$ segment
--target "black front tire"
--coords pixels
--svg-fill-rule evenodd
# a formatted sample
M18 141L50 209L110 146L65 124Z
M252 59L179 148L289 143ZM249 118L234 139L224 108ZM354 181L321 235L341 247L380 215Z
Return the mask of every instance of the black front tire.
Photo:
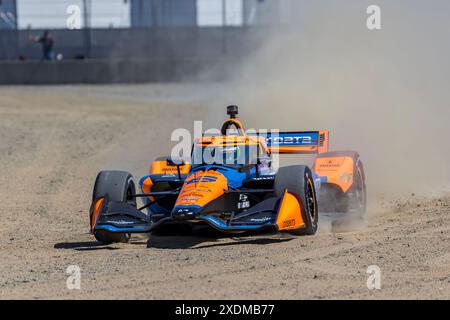
M134 178L130 173L121 171L103 171L98 174L95 183L93 193L93 201L106 196L107 195L109 201L121 202L125 202L136 207L136 200L133 196L136 192L136 186ZM131 237L130 233L113 233L102 230L98 230L93 233L97 241L107 244L116 243L126 243L130 241Z
M277 196L281 197L286 189L291 193L295 195L299 201L301 208L303 221L305 222L305 226L297 230L289 231L293 234L298 235L313 235L317 232L318 226L318 209L316 193L313 176L311 170L306 166L297 165L299 166L289 166L280 168L275 179L275 192Z

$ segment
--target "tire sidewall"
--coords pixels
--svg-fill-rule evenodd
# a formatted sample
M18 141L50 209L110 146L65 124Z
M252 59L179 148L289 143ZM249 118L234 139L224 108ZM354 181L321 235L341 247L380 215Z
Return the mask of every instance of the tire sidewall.
M137 206L136 198L127 197L129 192L135 195L136 189L136 185L134 177L130 173L121 171L102 171L97 176L94 187L93 194L93 203L100 198L105 198L109 201L121 202L125 202L133 206ZM100 242L107 244L114 243L125 243L129 242L131 235L128 233L113 233L102 230L98 230L94 232L95 238Z
M275 192L277 196L282 197L286 189L292 194L296 196L299 202L301 208L302 218L305 224L304 226L297 230L292 231L292 233L302 235L312 235L316 233L318 228L318 206L317 199L312 172L307 166L287 166L280 169L276 176L275 183ZM313 193L314 201L314 208L315 212L313 218L310 211L307 200L307 191L309 187Z
M93 201L103 197L108 196L109 201L122 202L126 202L133 205L136 205L136 199L127 199L127 193L130 188L134 194L136 191L136 185L134 177L130 173L122 171L103 171L98 174L95 183L93 193Z
M318 228L318 205L316 192L314 186L314 181L311 170L308 167L305 171L304 188L305 191L302 198L301 197L302 214L305 225L304 229L306 234L311 235L316 233ZM307 193L308 188L312 188L311 191L313 192L314 204L314 208L315 212L313 218L309 207L307 204ZM309 187L308 184L312 184Z

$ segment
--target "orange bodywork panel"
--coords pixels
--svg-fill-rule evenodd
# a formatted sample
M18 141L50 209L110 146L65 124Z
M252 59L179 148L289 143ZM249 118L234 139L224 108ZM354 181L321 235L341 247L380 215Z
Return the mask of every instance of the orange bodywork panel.
M178 174L178 170L176 166L170 166L168 165L166 160L157 160L152 163L150 167L150 174L158 174L165 175L174 174ZM180 167L180 173L183 174L188 174L190 170L190 165L191 164L187 163L185 165L181 166Z
M175 206L193 206L193 205L202 207L221 196L228 191L228 185L226 177L217 171L212 170L208 171L195 173L188 177L183 186Z
M354 162L353 157L347 157L343 156L341 157L320 157L315 160L313 167L314 172L321 177L327 177L327 183L337 184L342 190L343 192L347 192L353 184Z
M152 192L151 190L153 185L153 182L149 176L148 178L143 181L142 186L142 191L146 194L148 194ZM149 197L147 198L151 201L153 201L156 199L153 197Z
M152 185L153 187L153 182L149 176L148 178L143 181L142 185L142 189L144 193L150 193L151 191Z
M296 196L295 196L287 191L284 194L281 204L276 222L279 231L283 231L294 230L301 228L305 225L302 214L301 207L300 203Z
M265 149L267 149L265 142L263 137L253 136L206 136L196 141L196 145L205 146L215 147L226 146L255 146L259 145Z
M104 198L99 198L93 206L92 209L90 225L91 229L91 233L93 233L94 229L96 223L102 207L104 202Z

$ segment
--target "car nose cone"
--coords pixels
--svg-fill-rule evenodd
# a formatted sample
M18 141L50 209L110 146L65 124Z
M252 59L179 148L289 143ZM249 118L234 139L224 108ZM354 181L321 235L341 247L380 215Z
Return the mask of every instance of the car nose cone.
M183 221L186 220L191 220L195 219L195 214L192 210L186 209L178 209L180 210L175 210L172 214L172 218L175 220Z

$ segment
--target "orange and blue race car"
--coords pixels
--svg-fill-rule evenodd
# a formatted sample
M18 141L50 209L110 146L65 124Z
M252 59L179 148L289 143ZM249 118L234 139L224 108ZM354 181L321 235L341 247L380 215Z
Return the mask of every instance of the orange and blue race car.
M168 157L159 158L151 164L150 173L140 179L138 193L133 175L122 171L103 171L98 174L95 183L90 214L90 229L96 239L102 243L128 242L134 233L151 233L161 228L182 225L190 227L209 226L224 233L261 232L286 232L297 235L314 235L318 228L319 212L365 213L366 193L364 167L357 152L349 151L328 152L329 131L287 132L270 132L246 135L242 122L237 118L238 106L230 106L227 110L230 118L225 121L219 135L205 135L194 143L190 162L176 161ZM282 167L277 170L273 166L273 156L279 154L315 154L313 166L297 165ZM142 205L138 206L138 198L143 200Z

